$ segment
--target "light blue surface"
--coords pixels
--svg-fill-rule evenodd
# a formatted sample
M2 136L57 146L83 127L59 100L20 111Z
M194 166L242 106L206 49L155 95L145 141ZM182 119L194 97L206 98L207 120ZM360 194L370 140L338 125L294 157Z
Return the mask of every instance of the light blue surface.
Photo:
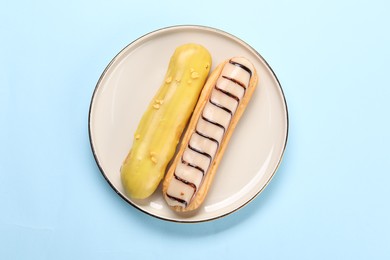
M388 1L157 1L2 1L0 8L0 259L200 259L243 259L375 259L390 259L390 154L389 121L390 75L390 6ZM90 149L87 126L89 103L97 80L112 57L133 40L152 30L178 24L197 24L215 27L236 35L257 49L274 69L283 87L289 107L290 124L288 145L283 161L276 175L264 192L245 208L225 218L211 222L191 225L170 223L153 218L134 209L116 195L99 172Z

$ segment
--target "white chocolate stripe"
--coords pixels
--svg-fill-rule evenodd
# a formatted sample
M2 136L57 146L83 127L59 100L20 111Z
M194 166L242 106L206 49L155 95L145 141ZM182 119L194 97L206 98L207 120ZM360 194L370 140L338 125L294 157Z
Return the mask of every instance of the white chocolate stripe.
M187 147L184 152L182 158L183 156L183 160L204 170L204 173L206 173L208 169L210 163L210 159L202 154L199 153L190 149Z
M203 112L203 116L207 119L214 122L218 123L218 124L223 126L225 130L226 131L229 125L231 119L231 115L227 112L223 110L208 102L205 106Z
M239 86L235 83L228 79L221 77L217 80L217 82L215 87L217 90L219 89L230 94L231 95L238 98L240 101L244 95L245 91L241 86Z
M233 57L229 62L234 64L242 68L250 74L251 77L254 70L253 64L251 64L246 58L240 57Z
M182 206L182 202L186 205L188 204L195 192L192 186L186 184L181 181L176 179L177 178L172 178L171 182L168 188L167 193L173 203L169 204L173 206L178 205Z
M212 158L214 157L218 147L218 145L214 142L208 139L203 137L196 133L194 133L191 137L190 141L189 142L190 146L207 154Z
M200 132L200 133L213 139L217 141L219 145L224 133L224 131L222 128L208 122L202 118L199 118L198 123L197 121L196 131Z
M197 189L200 185L203 177L203 173L197 169L188 165L179 162L176 169L175 174L182 179L186 180L191 183L195 185Z
M223 107L227 108L233 115L238 105L238 101L229 96L215 89L213 89L210 99L211 101L220 105Z
M231 78L243 84L245 88L247 88L249 84L250 78L250 74L245 71L237 66L230 63L227 63L222 71L221 75L226 77Z

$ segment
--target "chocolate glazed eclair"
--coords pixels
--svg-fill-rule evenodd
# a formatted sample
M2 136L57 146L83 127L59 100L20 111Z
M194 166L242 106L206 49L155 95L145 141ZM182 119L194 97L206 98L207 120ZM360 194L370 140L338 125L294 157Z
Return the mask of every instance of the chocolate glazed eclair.
M205 199L222 157L233 132L253 93L257 85L258 78L257 73L252 63L245 58L241 57L235 57L221 63L211 74L204 87L176 155L167 171L163 184L163 194L166 201L169 206L176 211L181 212L191 211L197 209Z

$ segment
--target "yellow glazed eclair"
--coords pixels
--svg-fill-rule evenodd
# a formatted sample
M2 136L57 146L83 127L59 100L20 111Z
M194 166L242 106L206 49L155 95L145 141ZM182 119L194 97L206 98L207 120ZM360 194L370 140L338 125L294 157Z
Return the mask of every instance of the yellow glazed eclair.
M221 63L211 74L204 87L198 101L187 129L183 136L176 155L168 169L163 184L163 194L166 201L169 206L176 211L181 212L191 211L197 209L205 199L227 145L235 128L251 97L257 85L258 77L255 68L251 62L245 58L241 57L235 57Z
M170 60L167 72L164 81L152 100L142 118L134 135L133 144L131 149L123 163L121 170L121 178L126 194L135 199L144 199L151 195L156 189L164 176L167 165L174 155L178 143L185 127L195 107L211 67L211 56L207 50L200 45L190 43L177 47Z

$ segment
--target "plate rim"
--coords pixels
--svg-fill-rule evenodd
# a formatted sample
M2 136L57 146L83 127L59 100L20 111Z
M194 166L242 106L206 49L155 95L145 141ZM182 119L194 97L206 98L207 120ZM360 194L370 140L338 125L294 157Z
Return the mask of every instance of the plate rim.
M169 222L189 224L207 222L220 219L238 211L250 203L266 188L273 178L279 167L283 159L287 147L289 132L289 117L287 101L285 96L284 91L278 78L271 66L269 64L257 50L247 43L236 36L223 30L213 27L202 25L189 25L183 24L181 25L175 25L159 28L142 35L133 40L119 51L106 66L98 79L98 80L93 91L89 107L88 116L88 129L89 141L93 156L100 172L113 190L118 195L126 202L136 209L152 217ZM154 214L145 210L125 197L111 182L104 171L100 163L93 144L91 122L91 116L96 94L107 72L120 55L122 55L125 50L137 42L145 38L154 34L161 33L177 29L199 29L211 32L210 31L227 36L239 42L252 51L262 60L270 71L275 79L280 90L281 95L283 99L285 113L286 115L286 134L281 154L277 164L274 170L263 187L256 192L253 196L240 206L226 213L210 218L202 218L197 220L179 219L173 219Z

